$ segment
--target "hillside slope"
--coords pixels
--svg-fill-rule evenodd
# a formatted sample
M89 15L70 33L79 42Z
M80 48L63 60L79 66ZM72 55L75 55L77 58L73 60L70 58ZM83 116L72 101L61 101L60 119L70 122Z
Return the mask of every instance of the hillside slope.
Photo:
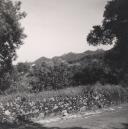
M56 63L61 63L74 64L79 63L83 65L84 64L85 66L87 62L88 65L89 62L96 61L98 59L102 59L103 55L104 55L105 51L101 49L94 51L86 51L82 53L72 53L72 52L65 54L61 56L58 56L51 58L42 57L33 62L33 64L38 65L42 63L45 63L49 65L52 65Z

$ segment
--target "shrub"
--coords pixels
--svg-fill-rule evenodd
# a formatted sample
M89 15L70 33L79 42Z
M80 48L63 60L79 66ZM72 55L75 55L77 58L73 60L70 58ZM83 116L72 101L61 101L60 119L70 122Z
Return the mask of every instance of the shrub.
M82 112L88 110L94 110L100 108L107 107L112 105L116 105L121 103L128 102L128 94L127 90L119 86L115 86L107 85L103 86L100 84L95 84L95 86L82 86L74 88L69 88L64 90L52 91L41 92L38 94L29 94L25 93L13 95L10 95L3 97L0 98L0 115L1 113L0 120L3 121L22 121L31 120L32 118L36 118L40 117L40 113L42 118L42 119L49 116L49 118L52 114L53 116L60 115L62 116L74 113Z

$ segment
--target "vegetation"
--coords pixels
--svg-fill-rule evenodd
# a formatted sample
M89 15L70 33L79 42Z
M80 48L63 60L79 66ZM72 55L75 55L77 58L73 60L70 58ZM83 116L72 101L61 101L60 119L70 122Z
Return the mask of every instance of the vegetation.
M0 121L3 123L7 122L12 123L16 122L17 123L26 121L34 119L44 119L48 117L53 117L58 116L58 115L62 117L76 113L82 113L88 110L95 110L101 108L105 108L109 106L113 106L118 104L127 102L128 100L128 95L126 90L120 86L114 86L107 85L103 86L99 84L96 84L96 85L92 87L88 86L88 87L83 86L74 88L70 88L63 90L44 92L42 92L38 94L29 94L23 93L1 97L0 104Z
M42 58L34 62L30 63L26 62L24 63L20 63L15 66L14 67L14 71L11 75L10 84L11 82L10 88L6 89L4 93L9 94L9 93L24 92L31 93L35 92L38 93L45 90L54 90L61 89L74 86L75 87L79 86L80 85L93 85L98 82L102 84L103 85L108 84L121 85L127 87L127 78L121 80L120 76L119 78L120 69L113 69L107 65L106 65L104 60L105 54L106 52L102 50L96 50L98 51L93 51L86 52L78 54L79 55L75 54L74 59L69 57L73 57L70 54L70 53L66 55L58 57L52 58L53 59ZM125 77L127 77L126 74Z
M101 27L100 25L96 26L93 26L93 30L89 33L87 40L90 43L88 44L95 45L102 44L107 45L105 44L110 44L110 45L114 43L114 49L116 49L119 53L121 57L122 58L126 60L127 56L126 56L128 48L127 42L128 40L128 12L127 14L128 8L127 9L128 3L128 1L126 0L110 0L105 7L104 15L102 16L104 17Z
M5 80L9 77L8 74L11 73L12 67L12 61L16 59L16 49L20 47L23 43L23 39L25 38L25 34L23 34L23 29L20 24L20 20L25 17L25 13L20 11L20 8L21 2L17 2L13 3L12 1L8 0L0 0L0 88L1 90L5 90L9 85L8 86L9 80L7 84L6 82L6 87L3 87L3 86L5 82L4 80Z
M88 34L87 40L90 45L94 45L95 46L101 44L105 45L110 44L114 44L114 46L111 50L107 51L105 56L104 59L105 64L107 64L111 70L115 77L115 80L113 80L117 83L120 83L125 86L127 86L127 82L128 68L128 56L127 58L128 50L128 14L128 10L127 5L128 7L128 1L126 0L111 0L106 4L104 13L103 18L102 25L99 25L93 26L93 30Z
M105 61L116 75L118 82L118 83L122 83L122 80L126 80L126 78L128 71L128 66L127 68L128 62L128 56L127 58L128 50L128 12L128 1L126 0L110 0L112 1L108 1L107 6L106 4L104 14L103 16L104 18L102 22L102 25L99 25L93 26L93 30L88 34L87 40L90 45L94 45L95 46L101 44L105 45L110 44L114 44L114 46L110 51L106 52Z

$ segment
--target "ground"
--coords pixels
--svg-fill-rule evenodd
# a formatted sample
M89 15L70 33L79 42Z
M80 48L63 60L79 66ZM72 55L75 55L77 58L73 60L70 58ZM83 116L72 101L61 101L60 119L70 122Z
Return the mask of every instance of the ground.
M120 106L112 108L112 109L116 109L115 110L105 111L102 113L96 114L91 116L79 118L66 120L62 120L58 122L48 123L50 124L45 124L46 127L57 127L61 129L61 128L70 129L128 129L128 105L124 105Z
M110 110L105 110L101 113L96 114L88 116L79 117L74 119L70 119L62 120L54 122L48 123L41 123L39 124L30 122L26 123L23 123L19 125L11 124L10 125L6 124L0 124L0 129L128 129L128 103L127 105L123 105L110 108ZM113 110L114 109L116 110Z

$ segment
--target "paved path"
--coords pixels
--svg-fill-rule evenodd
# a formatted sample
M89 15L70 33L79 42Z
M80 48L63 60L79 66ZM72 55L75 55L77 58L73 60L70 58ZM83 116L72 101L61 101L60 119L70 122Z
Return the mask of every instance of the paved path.
M128 129L128 105L121 105L123 106L114 107L115 110L105 111L99 114L97 114L87 117L78 118L65 120L61 120L57 122L47 123L49 124L43 124L43 127L45 127L49 129L49 128L52 129L52 128L54 129L58 128L56 129Z

